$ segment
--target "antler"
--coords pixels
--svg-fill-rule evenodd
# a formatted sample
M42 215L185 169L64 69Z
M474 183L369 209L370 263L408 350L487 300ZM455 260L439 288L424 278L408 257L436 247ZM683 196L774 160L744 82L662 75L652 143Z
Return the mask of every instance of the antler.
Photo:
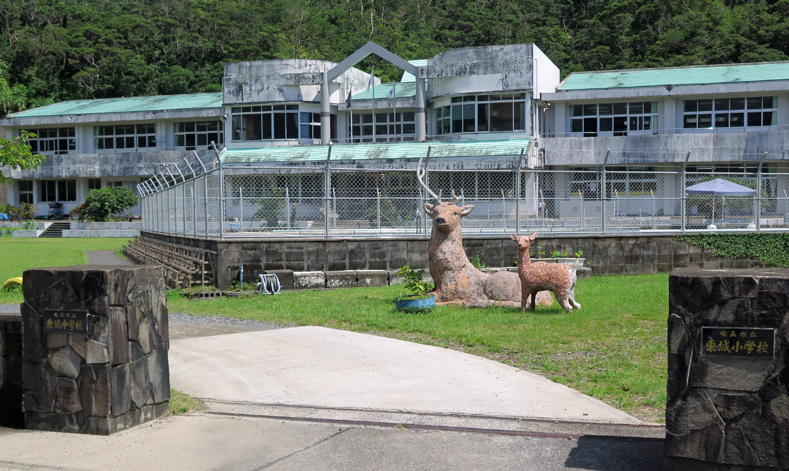
M422 161L422 155L420 158L417 169L417 178L419 183L426 191L429 194L435 199L437 203L441 204L441 197L437 195L424 183L423 178L427 170L421 167Z
M456 195L453 188L451 191L451 193L452 197L456 205L460 203L462 200L463 199L462 196L456 196Z

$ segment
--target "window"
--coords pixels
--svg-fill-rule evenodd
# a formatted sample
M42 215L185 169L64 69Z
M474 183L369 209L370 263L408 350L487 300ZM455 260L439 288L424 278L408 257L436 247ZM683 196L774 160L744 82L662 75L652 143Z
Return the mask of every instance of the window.
M320 113L301 112L299 116L300 128L300 139L321 139L321 126Z
M372 113L353 113L351 124L350 134L352 137L352 142L381 142L404 141L415 141L415 113L411 111L407 112L387 113L376 113L374 118Z
M570 128L572 135L585 137L608 136L625 136L631 133L643 134L650 131L657 133L658 118L657 113L657 102L633 102L627 103L583 104L570 106Z
M212 141L218 145L224 143L223 123L220 121L207 121L203 122L185 122L175 123L175 146L181 148L188 150L193 150L199 147L207 147Z
M40 185L39 202L67 202L76 201L76 180L41 180Z
M453 97L451 106L436 107L437 134L516 131L525 130L526 122L526 107L525 94L515 94L513 95L488 95Z
M777 124L777 97L738 97L736 98L728 98L689 100L684 101L683 126L686 129L702 128L706 129L717 128L738 128L772 126Z
M53 128L29 129L28 131L36 134L36 138L29 138L28 143L31 147L31 153L36 154L66 154L70 151L76 150L75 132L75 128Z
M655 167L615 167L606 169L610 172L606 175L607 192L606 197L639 196L650 196L657 192L657 176Z
M99 189L101 188L101 180L99 179L89 179L88 182L88 190Z
M264 140L299 139L300 119L297 105L291 105L273 105L238 107L232 109L233 119L232 117L233 141L239 141ZM317 124L319 129L320 117L318 113L306 113L310 115L318 114ZM307 120L312 122L313 116L308 116ZM315 129L309 129L311 133ZM317 135L320 136L320 130Z
M17 184L19 199L19 203L28 203L33 204L33 182L30 180L18 180Z
M148 124L108 125L94 127L95 148L99 150L122 149L144 149L156 147L156 127L154 123Z

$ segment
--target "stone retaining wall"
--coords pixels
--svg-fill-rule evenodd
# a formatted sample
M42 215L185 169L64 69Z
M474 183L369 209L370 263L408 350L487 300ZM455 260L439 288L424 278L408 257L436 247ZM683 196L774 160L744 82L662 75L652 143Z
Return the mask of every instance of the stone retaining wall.
M244 265L246 274L257 270L290 270L295 272L361 270L396 270L405 265L415 268L428 268L428 238L368 239L320 239L316 238L250 239L205 239L160 234L142 231L142 236L205 249L217 252L216 277L218 289L227 289L231 281L238 278L240 265ZM538 238L532 245L536 253L539 249L549 255L554 250L574 254L581 250L594 275L636 274L668 272L675 268L696 266L704 268L757 268L765 266L760 262L748 259L728 259L677 240L671 236L634 235L630 236L547 236ZM517 256L515 244L508 236L482 238L464 237L464 248L470 259L479 254L484 265L504 267L514 266Z
M718 270L680 269L672 272L669 281L668 364L668 392L666 416L666 470L784 470L789 463L789 270L776 268L757 270ZM756 336L756 329L767 336L750 344L749 339ZM774 339L774 356L767 346ZM761 348L766 357L757 357Z

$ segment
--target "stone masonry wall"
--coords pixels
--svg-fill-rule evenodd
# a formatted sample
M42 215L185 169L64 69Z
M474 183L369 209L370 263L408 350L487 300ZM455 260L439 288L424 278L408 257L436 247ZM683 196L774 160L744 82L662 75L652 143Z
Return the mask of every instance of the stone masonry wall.
M21 406L22 401L22 320L19 314L0 314L0 426L11 427L21 427L23 423Z
M679 269L672 271L669 282L668 361L668 394L666 416L666 470L784 470L789 463L789 270L772 268L757 270L719 270ZM747 357L756 350L739 349L745 343L743 331L737 334L736 328L758 328L775 329L775 354L773 358ZM737 339L719 338L726 330L719 331L716 337L702 338L702 327L727 328L736 333ZM736 346L736 355L729 355L730 349ZM720 355L711 355L709 351L719 351Z
M245 273L250 275L256 270L290 270L299 272L357 270L396 270L405 265L415 268L428 268L428 238L354 239L293 238L279 239L205 239L157 234L143 231L142 236L218 252L216 280L220 289L227 289L231 280L238 279L240 265L244 265ZM543 250L548 257L553 249L573 254L581 250L594 275L636 274L668 272L675 268L695 266L705 268L758 268L764 265L760 262L748 259L727 259L667 236L606 236L560 237L538 237L533 244L534 251ZM480 238L464 237L464 248L470 259L479 254L485 266L502 267L514 266L517 258L516 246L508 236Z
M23 276L23 290L25 301L22 307L24 345L23 384L23 401L25 426L31 429L98 434L110 434L161 416L167 411L170 390L168 361L169 335L164 282L162 268L154 266L77 266L26 270ZM88 311L94 320L87 333L44 332L43 317L46 309L67 309Z

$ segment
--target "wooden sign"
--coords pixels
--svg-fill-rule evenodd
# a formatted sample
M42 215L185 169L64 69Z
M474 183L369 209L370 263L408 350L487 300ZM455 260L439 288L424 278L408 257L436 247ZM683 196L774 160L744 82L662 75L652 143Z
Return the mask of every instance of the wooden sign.
M763 328L737 327L702 327L701 355L709 356L764 358L774 358L775 350L775 329Z

